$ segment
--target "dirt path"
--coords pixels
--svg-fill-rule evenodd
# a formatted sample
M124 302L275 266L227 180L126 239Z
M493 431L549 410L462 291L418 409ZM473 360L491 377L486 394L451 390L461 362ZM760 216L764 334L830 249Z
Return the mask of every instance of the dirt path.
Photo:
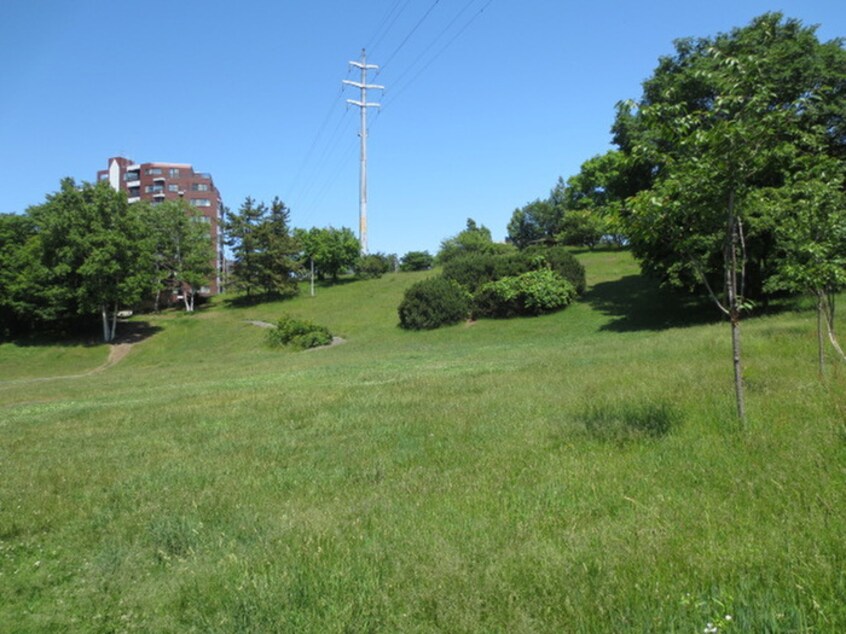
M88 377L99 373L120 362L131 350L134 344L132 343L110 344L109 354L107 360L102 364L90 370L77 374L21 379L17 379L0 381L0 385L38 383L56 380L76 379Z

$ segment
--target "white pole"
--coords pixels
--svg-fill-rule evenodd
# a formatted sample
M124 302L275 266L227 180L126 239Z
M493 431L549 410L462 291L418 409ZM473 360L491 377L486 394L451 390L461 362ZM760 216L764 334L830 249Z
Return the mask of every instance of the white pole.
M360 89L360 100L347 99L347 102L360 108L360 189L359 212L359 235L361 251L364 255L368 252L367 239L367 195L366 172L367 152L366 148L367 132L366 112L368 107L377 107L381 104L367 102L367 88L384 89L383 85L367 84L367 70L378 69L378 65L366 64L366 53L363 48L360 62L350 61L349 64L360 69L361 73L361 82L355 82L344 79L342 83L354 86Z

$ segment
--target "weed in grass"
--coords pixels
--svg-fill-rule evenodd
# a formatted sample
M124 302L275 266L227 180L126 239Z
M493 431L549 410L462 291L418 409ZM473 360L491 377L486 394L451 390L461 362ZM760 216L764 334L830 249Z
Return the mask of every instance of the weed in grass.
M580 416L588 435L600 441L622 444L645 439L656 439L664 437L680 424L682 417L679 410L666 402L623 402L589 403Z

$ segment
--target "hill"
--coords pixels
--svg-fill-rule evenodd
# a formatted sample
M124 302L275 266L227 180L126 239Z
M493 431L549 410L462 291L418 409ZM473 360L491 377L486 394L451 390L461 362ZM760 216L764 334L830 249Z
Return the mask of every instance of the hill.
M590 287L582 301L555 315L506 321L484 320L428 332L405 332L397 327L396 309L404 288L425 274L402 274L319 289L317 296L241 309L218 302L194 315L174 314L134 317L136 341L126 357L104 369L110 350L100 345L0 345L0 631L549 631L562 632L664 631L770 631L846 631L846 558L846 405L842 367L821 382L816 375L813 313L795 308L744 322L749 428L741 431L734 421L728 327L710 306L683 304L641 277L627 252L582 253ZM347 340L344 345L298 353L268 349L252 320L273 321L283 312L312 319Z

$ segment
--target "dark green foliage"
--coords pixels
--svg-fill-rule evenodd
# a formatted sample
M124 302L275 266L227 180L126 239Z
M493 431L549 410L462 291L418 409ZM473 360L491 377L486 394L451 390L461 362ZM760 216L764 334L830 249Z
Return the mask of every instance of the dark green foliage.
M820 43L814 29L774 12L755 18L748 26L707 38L676 40L674 55L661 58L652 76L645 83L641 100L620 105L614 127L615 141L629 162L649 171L651 175L622 218L625 232L645 271L658 275L665 283L705 291L706 281L716 291L723 287L725 233L729 212L743 224L746 297L757 298L765 294L768 279L778 272L775 257L779 240L772 229L780 224L779 210L754 194L761 189L775 190L791 186L791 175L802 169L803 156L827 155L841 161L846 153L846 54L840 41Z
M462 321L468 317L470 312L470 297L466 290L456 282L439 276L420 281L408 288L398 309L401 328L416 330L432 329Z
M560 225L560 231L555 238L557 242L564 245L579 246L585 246L592 249L601 241L606 232L605 228L606 224L599 215L589 210L574 210L567 213Z
M559 246L551 247L529 247L524 251L524 255L531 259L536 261L537 256L541 256L548 267L573 285L577 294L582 295L586 288L586 279L585 268L567 248Z
M586 285L584 268L572 254L564 247L531 246L526 249L505 254L479 253L469 253L448 261L443 268L443 276L447 279L454 280L463 286L472 294L477 292L483 285L508 277L515 277L528 272L546 268L550 268L572 285L577 294L583 294Z
M576 296L575 288L560 275L547 268L527 272L518 276L508 277L484 284L475 295L473 306L474 317L497 317L504 318L523 315L537 315L557 311L569 305Z
M296 258L299 252L299 245L291 234L289 225L290 211L280 199L274 198L269 209L263 202L257 204L248 196L237 213L227 213L226 229L227 245L231 247L234 256L233 273L233 285L245 294L247 300L265 298L289 297L298 294L297 277L301 267Z
M268 342L272 347L283 346L289 346L301 349L307 349L330 344L332 340L332 334L325 326L319 325L307 320L297 319L289 315L283 315L278 321L275 327L268 331Z
M357 277L364 279L370 279L379 278L384 274L391 270L391 262L388 255L377 253L360 256L355 265L355 273Z
M663 402L645 402L593 403L587 406L581 416L588 434L597 440L619 444L624 444L634 441L664 437L681 423L681 413L670 404Z
M516 246L521 249L533 244L550 243L555 241L555 236L559 232L564 212L563 206L558 204L551 198L546 200L537 200L515 210L508 225L508 240Z
M500 253L515 248L508 245L498 245L493 242L490 230L483 225L479 226L471 217L467 222L465 229L456 235L443 241L437 256L437 262L442 265L454 258L473 253Z
M406 272L411 271L418 271L431 269L434 263L434 257L427 251L410 251L401 258L399 270Z
M153 287L150 274L152 254L148 248L143 224L136 208L129 205L125 194L112 190L106 182L78 185L71 179L64 179L58 192L48 196L46 202L27 211L31 229L21 226L14 231L27 242L14 248L8 256L12 266L18 268L14 279L3 282L11 292L10 298L3 302L13 310L18 320L26 320L52 328L97 315L102 319L104 342L113 340L117 310L134 305Z
M340 274L354 267L360 255L360 244L351 229L344 227L337 229L333 227L321 228L314 227L309 230L297 229L295 235L301 250L300 256L304 267L308 267L312 260L319 280L329 276L333 281L337 281Z

